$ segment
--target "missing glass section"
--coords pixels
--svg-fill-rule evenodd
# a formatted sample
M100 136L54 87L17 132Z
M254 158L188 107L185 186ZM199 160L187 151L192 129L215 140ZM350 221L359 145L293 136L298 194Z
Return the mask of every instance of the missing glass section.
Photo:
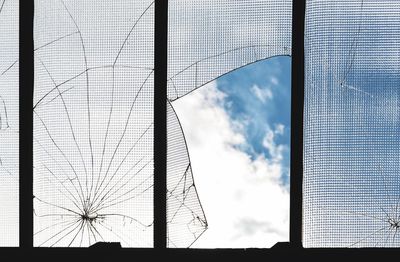
M191 168L194 174L195 185L204 210L208 228L192 246L194 248L247 248L252 247L267 248L281 241L289 241L289 192L290 100L290 57L274 57L234 71L172 103L181 121L189 149Z

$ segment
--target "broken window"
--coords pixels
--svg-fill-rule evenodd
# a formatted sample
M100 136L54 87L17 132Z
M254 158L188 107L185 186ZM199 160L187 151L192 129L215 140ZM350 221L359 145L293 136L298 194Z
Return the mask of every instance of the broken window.
M33 108L34 246L88 246L100 241L119 242L126 247L153 247L153 182L154 2L148 0L119 2L64 0L51 1L35 0L34 40L35 78ZM307 0L305 42L304 178L303 191L303 243L305 247L399 247L398 231L400 227L399 156L399 124L400 4L395 1L359 0L343 1ZM174 102L194 90L238 68L269 57L291 54L291 1L204 1L170 0L168 18L168 89L167 114L168 118L167 195L168 246L173 247L189 247L200 237L209 225L195 186L196 173L190 161L183 131L173 107ZM18 219L18 94L18 2L11 0L2 0L0 4L1 85L0 92L0 156L2 212L0 245L9 246L17 245Z
M173 106L177 103L184 103L185 95L234 70L264 59L276 56L291 54L291 27L292 1L232 1L224 0L220 1L208 0L197 1L177 0L169 0L168 27L168 101L168 120L173 119L179 121L175 116ZM177 137L177 131L170 124L167 131L168 135L168 192L168 220L173 219L178 212L185 213L178 224L174 223L168 223L168 241L169 247L185 247L203 233L207 226L212 227L217 226L207 223L207 209L203 215L201 205L195 193L197 189L194 185L196 177L210 175L203 174L192 167L189 157L190 147L186 148L183 132L179 131L181 135ZM174 137L181 139L181 143L171 143ZM260 200L256 205L263 209L263 202L268 200ZM171 181L179 181L179 187L184 189L177 190L175 184ZM195 120L199 112L194 111L190 113ZM219 193L224 194L226 187L222 185ZM227 216L226 220L230 222L236 218ZM215 156L223 162L224 155ZM212 124L212 119L203 120ZM207 193L208 189L204 188L203 194ZM262 247L268 246L266 241ZM248 243L251 247L254 243ZM266 172L265 176L271 175ZM227 183L226 188L231 184ZM239 89L244 87L234 87ZM192 176L194 172L194 181Z
M35 5L35 23L34 32L35 50L34 131L34 246L88 246L99 241L116 241L127 247L152 247L153 229L153 81L154 3L150 1L121 2L75 1L46 1L36 0ZM245 3L225 1L169 1L168 80L168 97L170 102L230 71L247 64L273 56L290 54L291 1L254 1ZM197 195L183 132L172 106L168 102L168 185L167 200L168 242L170 247L186 247L191 245L207 228L207 221Z

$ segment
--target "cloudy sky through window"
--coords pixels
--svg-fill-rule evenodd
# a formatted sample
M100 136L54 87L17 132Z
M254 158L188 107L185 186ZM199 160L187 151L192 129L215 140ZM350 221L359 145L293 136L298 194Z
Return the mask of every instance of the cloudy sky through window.
M197 241L193 246L198 248L249 247L269 247L279 241L288 241L289 217L289 186L288 181L289 169L290 119L290 58L281 56L268 59L237 70L209 84L174 102L174 107L183 127L189 150L197 189L210 227Z

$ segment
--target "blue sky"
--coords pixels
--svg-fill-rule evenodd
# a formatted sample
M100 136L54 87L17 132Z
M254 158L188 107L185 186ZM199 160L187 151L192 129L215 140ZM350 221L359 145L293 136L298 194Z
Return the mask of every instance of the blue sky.
M283 132L274 137L275 143L286 146L283 152L283 165L289 169L289 159L290 153L288 149L290 145L290 99L291 63L290 57L282 56L278 56L258 62L234 71L216 80L218 89L225 93L227 96L224 101L224 107L233 121L237 121L244 124L244 135L247 142L247 147L242 148L254 159L257 155L264 154L266 158L272 158L271 152L263 145L263 141L265 134L269 128L276 128L279 124L285 127ZM288 183L288 174L289 170L286 170L282 178L286 185Z

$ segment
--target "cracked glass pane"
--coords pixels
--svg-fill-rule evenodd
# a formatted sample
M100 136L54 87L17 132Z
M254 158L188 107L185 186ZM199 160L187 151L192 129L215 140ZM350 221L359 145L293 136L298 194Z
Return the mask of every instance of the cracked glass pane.
M19 167L19 144L18 146L19 136L19 67L18 59L19 51L19 2L16 0L4 0L0 2L0 55L1 59L0 64L0 169L0 197L1 201L0 224L0 246L18 246L19 240L18 234L19 230Z
M120 242L123 247L153 247L153 79L154 3L150 1L115 1L36 0L35 5L34 38L35 46L35 78L33 107L34 123L34 246L66 247L89 246L97 242Z
M400 163L400 77L400 2L384 0L376 1L349 0L344 1L308 0L306 11L305 48L305 88L304 149L303 242L305 247L400 247L400 236L397 231L400 227L400 177L399 173Z

